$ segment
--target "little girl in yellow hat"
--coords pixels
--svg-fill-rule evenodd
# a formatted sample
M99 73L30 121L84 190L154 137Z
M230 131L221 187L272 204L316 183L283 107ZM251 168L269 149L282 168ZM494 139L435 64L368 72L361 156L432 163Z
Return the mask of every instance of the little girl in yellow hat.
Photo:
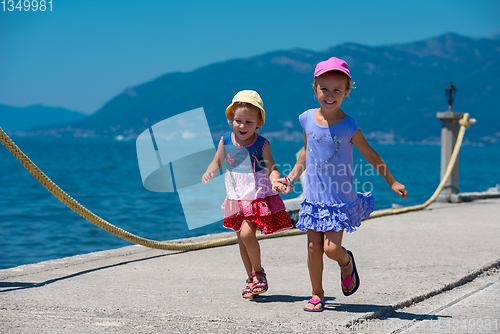
M222 207L225 212L223 226L236 231L241 257L247 273L247 286L243 289L242 296L246 298L253 298L269 289L265 272L261 265L261 255L259 243L256 237L257 228L264 234L271 234L275 232L291 228L291 222L281 198L277 193L286 189L282 183L273 183L280 178L280 174L275 164L268 140L258 134L256 130L265 123L265 113L262 100L257 92L250 90L245 90L237 93L226 110L226 116L234 131L223 136L220 141L215 156L202 177L202 182L206 183L218 173L225 159L228 164L225 171L226 197Z

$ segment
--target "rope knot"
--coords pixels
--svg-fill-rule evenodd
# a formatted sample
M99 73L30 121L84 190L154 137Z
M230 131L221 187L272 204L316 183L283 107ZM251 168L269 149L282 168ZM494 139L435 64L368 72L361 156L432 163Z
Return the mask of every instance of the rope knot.
M462 125L468 129L469 129L471 124L475 124L476 123L476 119L471 119L469 113L465 113L462 118L461 120L460 118L459 124Z

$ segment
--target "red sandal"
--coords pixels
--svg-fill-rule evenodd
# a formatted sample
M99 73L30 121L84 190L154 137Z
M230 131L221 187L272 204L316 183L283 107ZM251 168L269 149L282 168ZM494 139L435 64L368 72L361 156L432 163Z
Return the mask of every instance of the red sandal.
M267 291L268 289L268 284L266 278L266 273L265 273L263 268L262 267L262 271L253 272L251 273L251 277L259 276L263 276L265 278L262 280L258 280L257 278L254 282L253 280L252 289L252 293L256 295L261 294ZM255 290L256 288L262 290L256 291Z
M252 288L253 290L253 284L252 278L248 278L246 281L247 285L242 291L242 297L248 299L252 299L256 297L257 295L253 293ZM251 286L249 285L252 284ZM249 295L250 294L252 295ZM245 296L246 295L248 296Z

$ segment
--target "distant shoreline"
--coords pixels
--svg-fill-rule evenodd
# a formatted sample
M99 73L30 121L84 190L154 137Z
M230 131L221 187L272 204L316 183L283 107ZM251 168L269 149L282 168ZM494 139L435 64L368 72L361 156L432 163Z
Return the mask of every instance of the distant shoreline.
M44 131L38 130L36 131L6 131L7 135L13 139L24 138L41 138L64 139L77 139L111 141L119 141L128 142L137 140L137 136L131 136L127 137L122 135L112 136L95 136L94 131L86 132L79 132L69 135L54 134L49 131ZM437 146L441 146L441 138L437 136L432 136L419 141L407 140L393 134L380 131L366 133L365 136L370 144L374 144L391 146L392 145L412 145ZM289 132L284 130L280 131L261 132L261 134L272 142L280 142L299 143L303 141L303 134L296 131ZM471 141L465 136L462 146L483 147L500 147L500 137L494 135L481 137L487 140L481 142ZM221 136L230 130L225 131L219 131L212 134L214 142L218 142Z

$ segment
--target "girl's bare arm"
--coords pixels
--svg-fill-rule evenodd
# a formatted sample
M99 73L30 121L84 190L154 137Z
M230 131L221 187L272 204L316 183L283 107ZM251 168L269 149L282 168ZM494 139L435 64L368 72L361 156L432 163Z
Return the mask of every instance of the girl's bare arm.
M375 150L371 147L359 128L354 134L351 139L352 142L360 152L362 155L375 169L386 181L394 192L398 195L404 198L407 196L407 192L405 186L396 181L390 172L387 166L383 160Z
M306 157L307 141L307 137L304 131L304 146L300 154L294 167L288 176L288 177L293 183L297 182L297 181L305 170L306 168ZM286 190L282 191L283 194L287 194L291 191L293 187L289 186L288 186L286 181L285 178L282 178L277 180L277 181L286 185L287 185L287 186Z
M262 154L270 180L273 183L272 190L276 192L280 191L280 192L284 190L285 188L282 184L277 184L274 182L280 178L280 174L278 169L275 163L269 143L265 143Z
M202 178L202 182L206 184L206 183L218 173L221 167L225 157L224 152L224 146L222 140L219 143L218 148L215 155L213 160L209 165L205 173L203 174Z

